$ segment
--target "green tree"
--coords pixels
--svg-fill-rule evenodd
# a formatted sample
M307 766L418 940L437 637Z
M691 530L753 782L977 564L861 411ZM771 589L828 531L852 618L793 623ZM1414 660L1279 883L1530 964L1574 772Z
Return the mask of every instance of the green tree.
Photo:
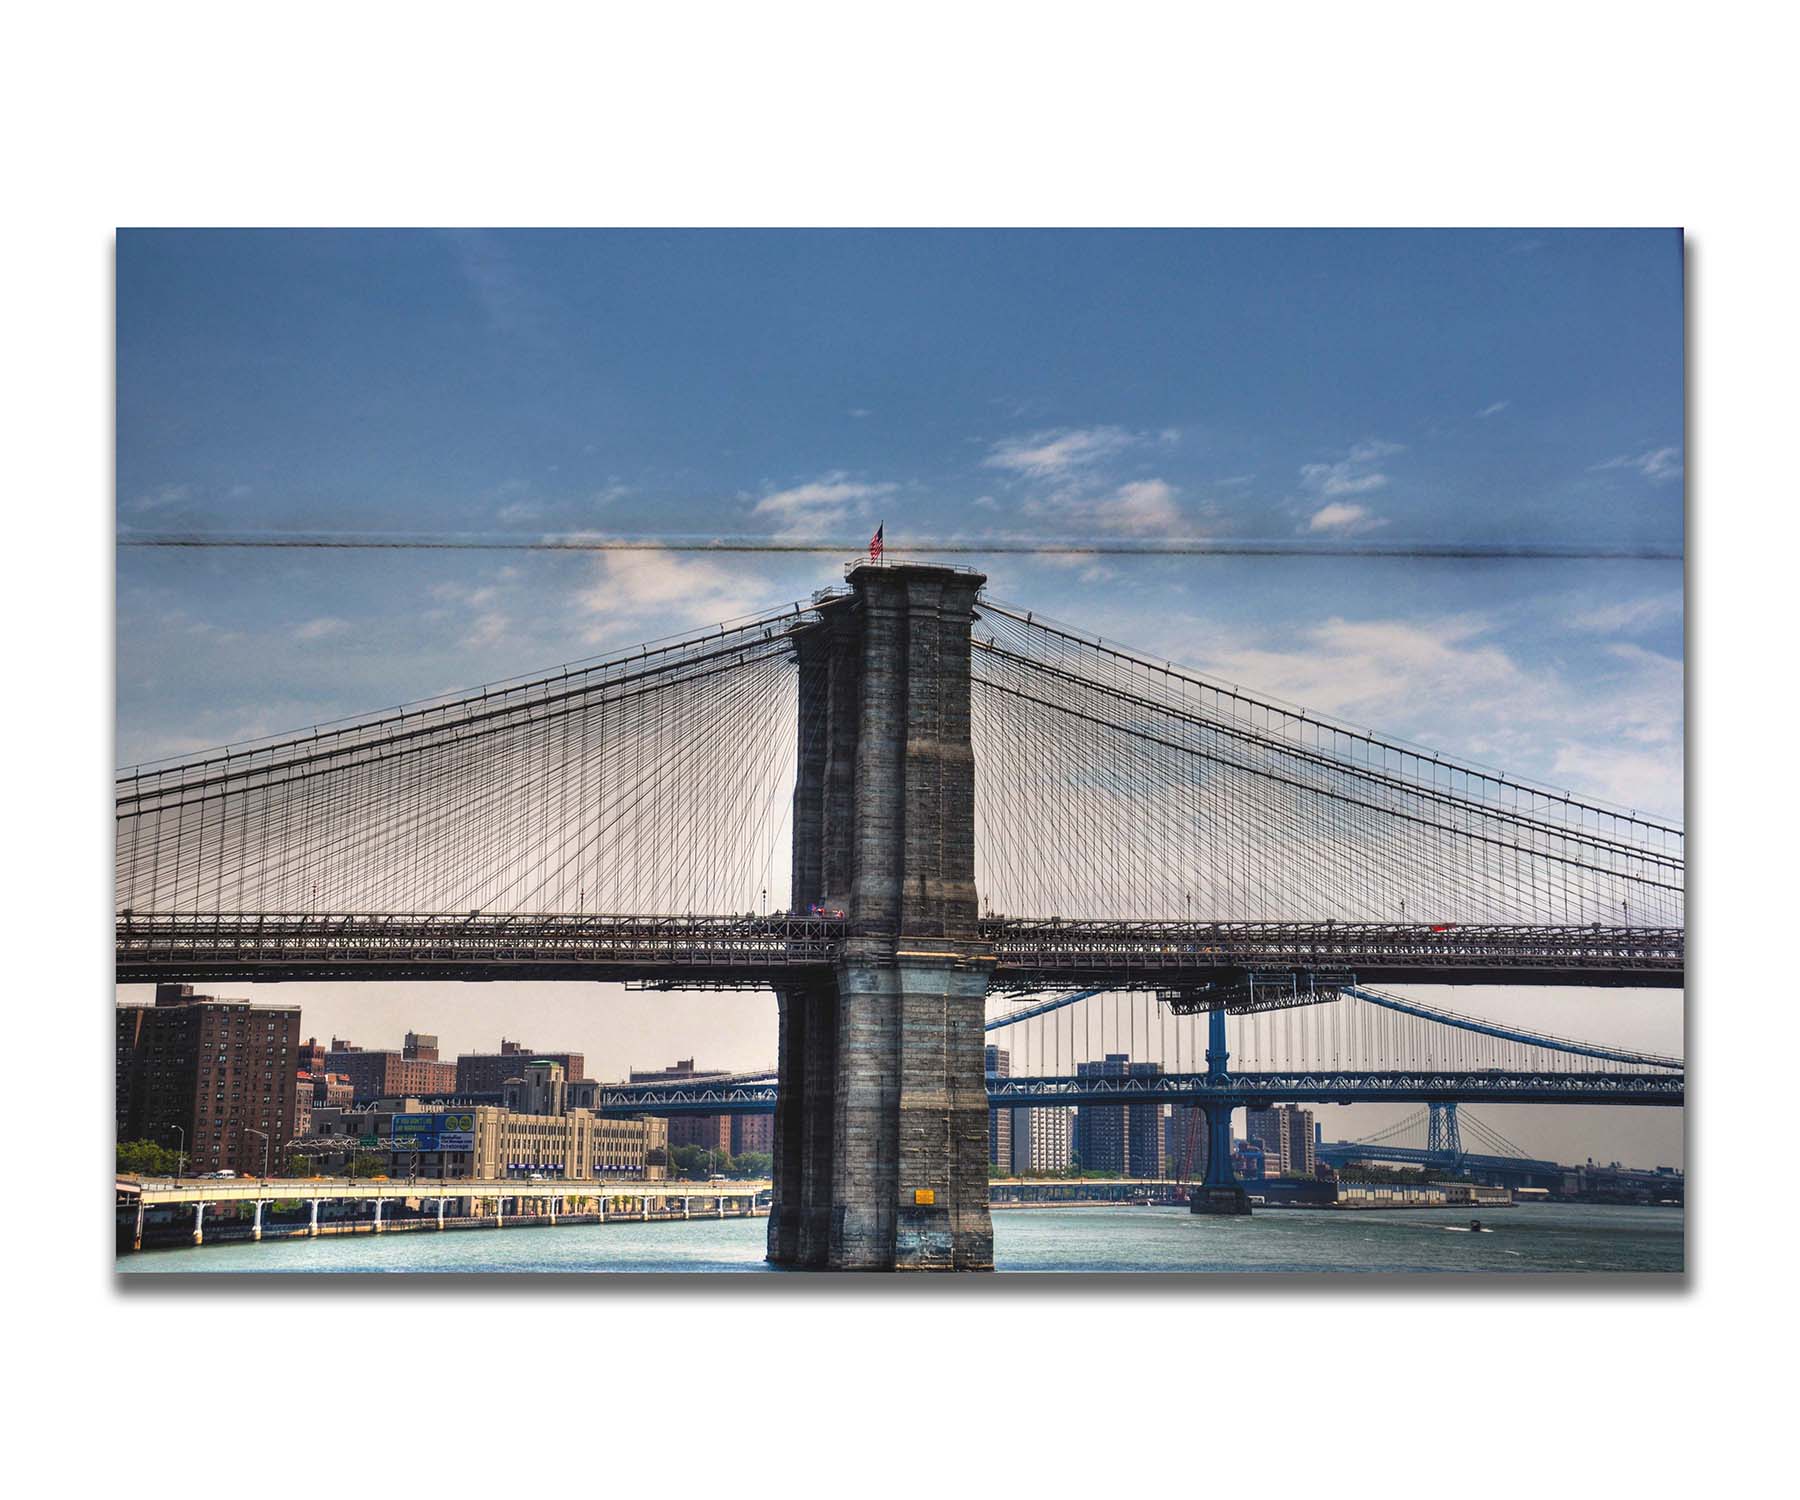
M172 1176L176 1172L180 1158L176 1150L159 1145L151 1140L140 1140L116 1143L117 1171L133 1175L150 1176Z
M772 1171L773 1156L769 1153L747 1152L733 1158L729 1170L732 1176L746 1178L768 1178Z
M292 1178L309 1178L318 1174L318 1168L313 1157L299 1153L293 1153L289 1155L283 1175Z
M718 1154L696 1145L684 1145L670 1148L669 1161L680 1177L689 1180L704 1181L714 1169L713 1165L719 1158Z
M385 1157L367 1152L357 1152L351 1160L347 1175L358 1178L366 1178L387 1174L388 1163Z

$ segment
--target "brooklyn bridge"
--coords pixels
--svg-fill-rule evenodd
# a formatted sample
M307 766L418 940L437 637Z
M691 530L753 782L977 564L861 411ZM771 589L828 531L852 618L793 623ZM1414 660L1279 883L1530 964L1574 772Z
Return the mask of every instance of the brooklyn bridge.
M1230 1111L1275 1101L1681 1105L1681 1060L1514 1028L1391 993L1386 985L1682 986L1685 960L1683 828L1323 717L1105 641L993 598L970 569L867 559L847 568L847 586L771 612L534 676L119 774L115 785L117 981L609 981L641 989L774 991L780 1016L774 1074L608 1094L606 1110L772 1110L776 1156L767 1256L782 1266L841 1269L985 1269L993 1263L986 1166L989 1107L1107 1101L1185 1104L1206 1127L1204 1201L1231 1212ZM984 1038L998 1026L1036 1036L1040 1067L1002 1080L984 1075ZM1153 1078L1095 1075L1095 1016L1101 1048L1142 1035L1166 1064Z

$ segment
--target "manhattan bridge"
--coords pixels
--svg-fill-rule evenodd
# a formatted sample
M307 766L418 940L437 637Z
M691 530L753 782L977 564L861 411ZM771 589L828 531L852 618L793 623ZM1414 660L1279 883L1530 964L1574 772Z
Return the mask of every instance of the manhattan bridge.
M1682 1104L1682 1061L1503 1025L1392 993L1391 985L1682 986L1685 962L1683 829L1334 721L1121 647L993 598L970 569L871 558L847 568L847 586L765 614L534 676L121 773L116 782L117 981L605 980L641 989L774 991L780 1018L775 1072L606 1091L609 1112L773 1112L776 1156L767 1253L776 1264L837 1269L983 1269L993 1264L987 1180L989 1109L1090 1103L1186 1105L1204 1137L1200 1204L1232 1212L1231 1110L1291 1101L1421 1103L1436 1122L1458 1103ZM985 1077L984 1041L1008 1028L1023 1071ZM1127 1050L1162 1067L1107 1075L1094 1061Z

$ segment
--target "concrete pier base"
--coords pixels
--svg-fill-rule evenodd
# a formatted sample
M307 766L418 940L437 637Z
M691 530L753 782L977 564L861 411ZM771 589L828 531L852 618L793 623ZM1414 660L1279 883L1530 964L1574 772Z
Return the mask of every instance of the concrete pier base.
M1251 1207L1246 1193L1237 1180L1232 1164L1232 1109L1217 1105L1203 1105L1206 1123L1206 1165L1204 1181L1190 1191L1189 1207L1192 1214L1250 1215ZM1208 1070L1223 1074L1228 1061L1223 1011L1215 1011L1209 1018Z
M988 1107L983 1066L986 964L955 952L922 955L895 967L849 964L840 968L836 993L815 991L782 999L784 1060L794 1052L796 1089L784 1081L776 1123L774 1187L768 1234L768 1259L794 1268L848 1270L979 1270L993 1267L987 1167Z

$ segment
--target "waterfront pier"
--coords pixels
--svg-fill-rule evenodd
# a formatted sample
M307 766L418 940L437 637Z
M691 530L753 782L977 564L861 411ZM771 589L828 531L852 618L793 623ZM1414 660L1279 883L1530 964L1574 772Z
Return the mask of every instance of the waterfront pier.
M566 1224L757 1216L766 1212L771 1182L750 1180L723 1183L584 1181L537 1182L448 1180L439 1182L337 1179L185 1180L119 1177L114 1184L119 1250L144 1249L148 1217L154 1210L192 1211L191 1244L207 1244L209 1210L234 1209L231 1220L212 1220L225 1238L260 1241L270 1235L286 1238L400 1231L540 1227ZM270 1225L266 1212L277 1204L304 1209L303 1220ZM245 1206L254 1209L247 1231L241 1213ZM171 1232L162 1242L181 1243L179 1235Z

